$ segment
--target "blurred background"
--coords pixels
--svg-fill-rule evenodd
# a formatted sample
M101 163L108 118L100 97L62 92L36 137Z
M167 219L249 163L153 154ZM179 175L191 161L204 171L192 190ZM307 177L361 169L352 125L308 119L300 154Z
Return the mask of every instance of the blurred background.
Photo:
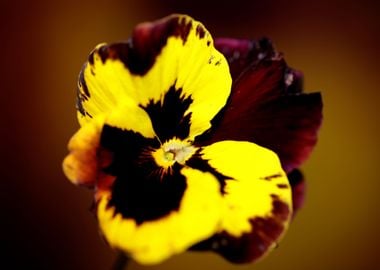
M134 26L139 22L158 19L171 13L186 13L203 22L215 38L223 36L253 38L268 36L285 55L288 64L305 72L305 91L322 91L325 105L324 112L325 117L318 144L312 156L302 168L307 178L308 190L306 204L298 214L279 248L258 264L240 266L231 264L215 254L189 253L177 256L158 266L144 267L132 262L128 269L220 269L224 270L311 269L380 269L378 254L380 210L379 197L380 179L375 167L379 167L379 125L377 121L379 114L379 3L370 0L322 1L240 1L236 0L224 1L147 1L88 1L67 0L63 1L22 1L0 0L0 62L1 130L0 243L1 249L0 269L109 269L116 255L107 247L99 236L95 220L89 210L93 196L89 191L72 185L64 176L61 169L61 161L67 153L66 143L78 128L75 115L75 92L77 75L88 54L97 43L122 40L128 38ZM6 262L12 262L12 266L6 266Z

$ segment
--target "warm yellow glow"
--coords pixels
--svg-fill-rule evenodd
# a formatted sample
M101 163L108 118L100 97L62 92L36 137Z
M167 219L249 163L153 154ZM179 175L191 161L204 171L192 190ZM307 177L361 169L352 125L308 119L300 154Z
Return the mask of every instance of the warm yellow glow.
M275 153L267 149L252 143L247 142L227 141L223 141L211 145L204 148L202 152L204 158L209 160L209 164L223 174L234 178L231 180L227 180L226 189L226 195L224 196L225 208L225 212L222 219L222 228L232 235L237 236L252 230L249 220L256 217L267 217L271 216L272 206L272 199L271 195L276 195L280 200L289 205L291 210L291 191L290 187L286 189L277 187L280 184L289 186L286 174L282 169L279 159ZM265 179L272 176L277 176L272 177L270 181Z

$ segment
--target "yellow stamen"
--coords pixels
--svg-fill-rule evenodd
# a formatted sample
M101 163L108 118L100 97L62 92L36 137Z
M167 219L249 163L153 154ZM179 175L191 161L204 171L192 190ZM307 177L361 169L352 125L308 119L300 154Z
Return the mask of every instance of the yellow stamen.
M157 165L162 167L166 169L172 166L176 163L183 164L195 153L196 150L197 149L188 142L177 139L171 139L163 144L160 148L153 152L152 154Z

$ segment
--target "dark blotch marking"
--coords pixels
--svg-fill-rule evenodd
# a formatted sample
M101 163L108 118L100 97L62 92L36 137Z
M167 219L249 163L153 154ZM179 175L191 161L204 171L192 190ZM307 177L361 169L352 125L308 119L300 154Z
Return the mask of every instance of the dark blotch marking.
M208 250L212 249L228 260L234 263L245 263L252 262L262 257L273 243L277 241L284 229L283 222L286 221L290 213L288 205L283 202L276 197L274 197L272 205L272 216L264 218L265 217L258 217L250 220L253 230L252 232L243 234L241 237L237 238L230 235L225 232L216 235L192 247L192 250Z
M192 168L197 169L203 172L207 172L211 173L214 177L216 177L220 185L220 190L221 194L226 194L225 189L226 184L226 180L230 180L234 179L230 177L222 174L212 167L209 165L208 160L202 159L202 155L200 153L200 149L198 149L196 153L186 162L186 165Z
M196 28L196 35L201 39L203 39L205 36L206 32L204 28L205 27L203 27L200 25L199 24Z
M272 181L270 180L280 177L282 177L282 174L276 174L272 175L260 178L260 179L268 181Z
M277 184L277 187L281 189L287 189L290 187L286 184Z
M154 64L157 56L161 53L162 49L166 44L168 38L172 36L179 37L183 40L183 44L185 44L192 27L192 21L187 22L184 17L171 16L166 19L147 24L143 24L139 25L135 28L131 39L126 42L110 44L100 47L97 52L99 55L103 63L108 59L118 59L123 62L126 67L134 74L143 76L149 71ZM90 59L93 63L93 56L90 55Z
M187 22L185 18L181 18L183 19L179 19L178 27L173 31L175 33L172 35L176 36L180 36L183 41L183 44L185 44L187 40L187 39L192 27L192 22Z
M83 105L85 101L89 100L90 96L90 93L84 77L84 72L87 67L87 63L85 64L84 64L79 74L77 91L76 104L76 109L82 114L80 115L92 117L85 109Z
M83 106L83 102L86 100L85 96L81 93L79 89L77 89L76 107L76 108L80 113L83 116L89 115L89 113L85 110Z
M270 194L270 196L271 198L276 200L280 198L279 197L277 194Z
M100 145L107 150L113 155L113 161L110 166L109 165L105 171L110 174L117 176L124 173L126 170L126 166L133 167L140 164L141 160L141 156L145 153L144 149L159 148L160 146L159 142L155 139L145 138L140 134L130 130L125 130L118 128L105 124L102 131L100 141ZM150 159L152 159L151 155L148 155Z
M209 39L207 42L207 46L210 46L211 42Z
M105 125L102 132L100 143L103 148L113 153L113 161L105 170L106 173L116 176L112 189L112 196L109 202L109 207L115 207L116 213L120 213L125 218L133 218L139 225L145 221L154 220L167 215L171 212L179 209L180 203L187 186L185 177L179 173L182 166L176 163L172 168L171 173L164 174L161 168L157 166L151 154L152 149L159 147L159 142L155 139L148 139L132 131L128 131Z
M79 79L78 82L82 88L85 96L88 98L90 97L90 93L84 77L84 71L87 66L86 64L82 69L79 75Z
M84 109L83 103L89 99L90 98L90 94L86 83L84 77L84 71L87 65L85 64L82 68L79 75L78 82L77 92L76 101L76 108L80 113L83 117L87 116L91 118L93 117Z
M173 84L164 96L162 105L160 101L156 102L151 100L147 106L141 106L149 115L149 116L152 121L153 127L157 135L160 139L163 142L175 137L182 139L186 139L189 135L191 118L191 113L185 114L189 107L193 101L191 97L186 97L182 96L182 89L176 89Z
M88 57L88 62L92 65L94 65L94 55L96 51L97 50L93 50Z

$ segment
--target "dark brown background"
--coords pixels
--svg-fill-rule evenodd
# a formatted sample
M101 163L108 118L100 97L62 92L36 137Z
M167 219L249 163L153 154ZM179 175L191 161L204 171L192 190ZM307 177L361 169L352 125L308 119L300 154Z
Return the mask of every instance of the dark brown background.
M304 71L306 75L306 90L322 90L325 104L325 120L320 135L320 142L312 157L303 167L308 179L308 195L306 205L297 217L279 248L266 259L255 265L235 266L212 254L184 254L173 258L161 265L149 269L297 269L377 269L380 263L378 258L379 226L379 125L377 121L379 101L379 20L375 17L380 13L375 1L252 1L220 1L218 5L200 1L75 1L22 1L0 0L1 56L0 74L1 110L1 185L0 240L5 252L1 252L0 269L10 269L28 265L30 269L108 269L115 255L102 241L98 235L96 222L88 210L91 200L91 192L76 187L67 181L61 171L61 162L66 153L66 143L77 128L74 105L77 74L91 49L100 42L109 42L127 38L135 24L143 21L157 19L174 12L186 13L203 22L214 36L249 37L269 36L285 54L289 64ZM148 269L132 262L129 269ZM6 261L12 261L14 267L3 267Z

